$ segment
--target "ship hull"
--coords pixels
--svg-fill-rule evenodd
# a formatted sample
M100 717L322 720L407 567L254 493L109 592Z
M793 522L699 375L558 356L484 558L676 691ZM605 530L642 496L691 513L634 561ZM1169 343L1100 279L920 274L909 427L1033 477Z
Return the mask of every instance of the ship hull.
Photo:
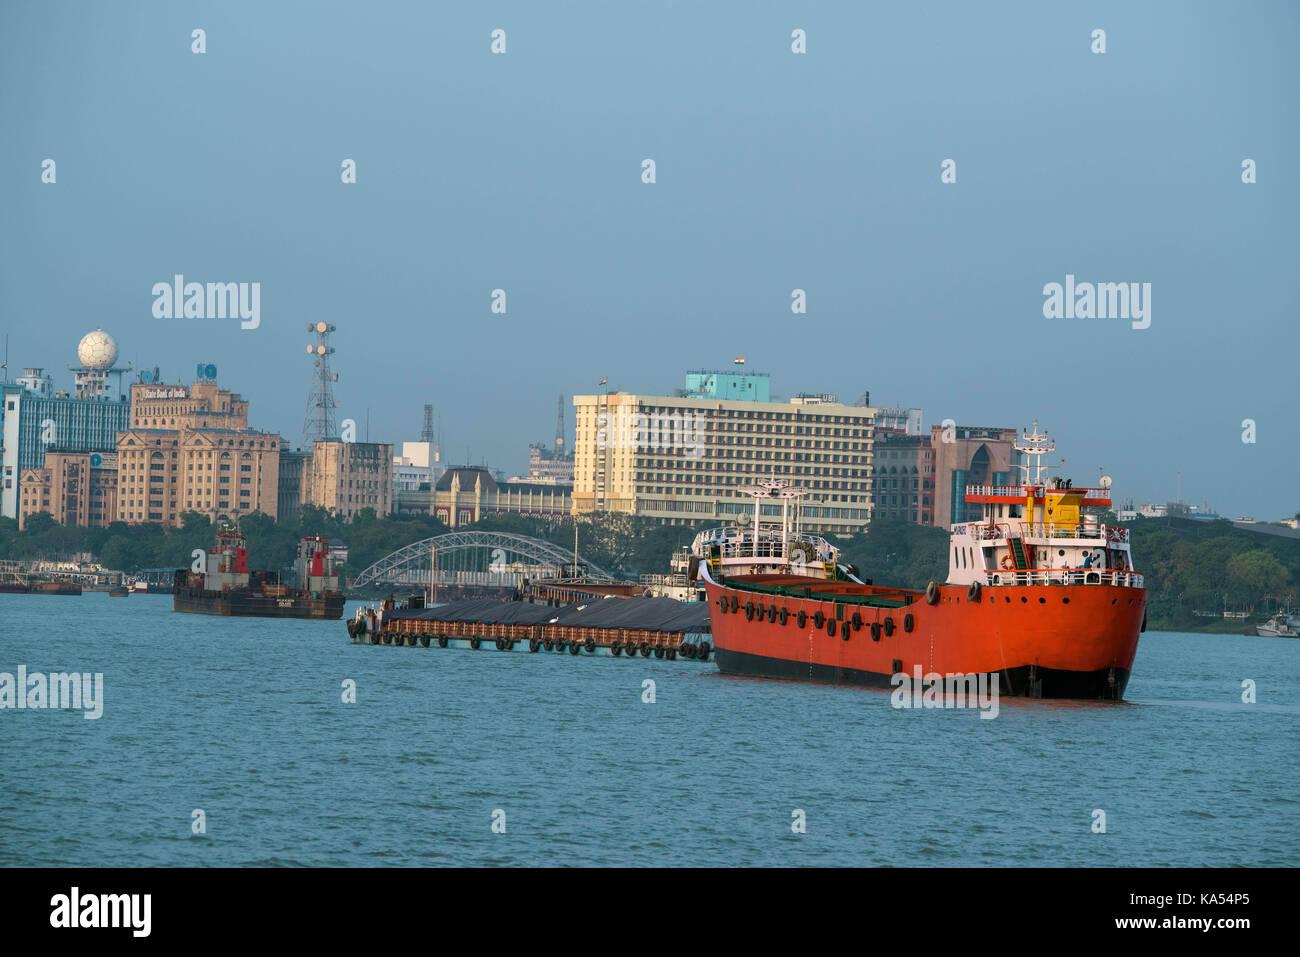
M1124 696L1144 619L1145 590L1105 585L986 587L972 603L964 586L941 586L933 606L920 593L846 585L843 602L752 592L740 581L717 584L703 576L710 604L712 637L720 672L727 674L891 688L895 674L952 675L997 674L1000 695L1052 698L1119 700ZM855 604L853 598L865 595L887 597L897 608ZM765 585L798 585L799 579L761 576ZM785 623L758 612L775 606L786 611ZM722 612L719 601L737 598L737 611ZM756 606L752 619L745 609L750 601ZM798 613L808 616L800 628ZM820 612L822 626L813 624Z
M329 595L319 598L287 596L277 597L232 593L173 591L173 608L178 612L236 617L290 618L328 620L339 620L342 616L345 599L343 595Z

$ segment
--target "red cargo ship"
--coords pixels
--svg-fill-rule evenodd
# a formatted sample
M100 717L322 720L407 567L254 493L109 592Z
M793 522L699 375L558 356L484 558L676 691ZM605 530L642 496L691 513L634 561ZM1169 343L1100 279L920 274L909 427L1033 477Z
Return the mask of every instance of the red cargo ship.
M952 526L947 582L931 582L923 592L875 585L835 560L808 564L807 546L791 541L788 502L803 492L774 482L746 490L756 496L754 532L710 546L699 565L699 577L706 590L719 671L730 674L891 687L895 675L997 675L1000 695L1118 700L1123 697L1145 619L1144 577L1133 569L1127 529L1103 525L1084 509L1110 506L1109 478L1098 488L1073 488L1068 480L1045 480L1041 457L1055 447L1035 430L1015 446L1038 464L1024 465L1025 483L1011 486L967 486L965 500L983 516ZM763 534L763 505L782 504L779 529Z

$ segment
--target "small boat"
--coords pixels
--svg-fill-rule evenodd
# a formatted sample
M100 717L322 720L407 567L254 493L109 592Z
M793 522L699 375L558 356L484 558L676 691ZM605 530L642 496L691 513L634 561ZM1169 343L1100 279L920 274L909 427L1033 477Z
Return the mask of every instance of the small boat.
M114 585L107 590L110 597L128 597L132 591L123 585Z
M1264 637L1300 637L1300 617L1291 614L1286 610L1281 610L1265 622L1254 625L1254 634Z

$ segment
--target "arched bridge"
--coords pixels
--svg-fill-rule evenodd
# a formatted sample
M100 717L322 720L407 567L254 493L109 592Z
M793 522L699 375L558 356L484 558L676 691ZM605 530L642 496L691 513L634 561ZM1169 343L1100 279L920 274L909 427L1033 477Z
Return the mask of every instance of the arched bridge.
M500 532L465 531L449 533L421 540L397 550L363 570L352 582L353 587L376 586L428 587L431 567L436 560L438 586L513 588L526 579L574 576L574 553L550 542L516 534ZM608 572L579 557L577 562L585 575L598 578L613 578Z

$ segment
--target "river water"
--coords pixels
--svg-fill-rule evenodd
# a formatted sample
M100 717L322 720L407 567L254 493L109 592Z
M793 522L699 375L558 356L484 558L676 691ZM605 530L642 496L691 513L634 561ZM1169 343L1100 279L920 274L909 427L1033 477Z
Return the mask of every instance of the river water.
M721 677L713 663L504 652L353 646L341 622L217 618L173 613L169 595L0 596L0 671L103 673L102 717L90 721L77 710L0 710L0 862L10 865L1121 865L1300 865L1300 641L1150 632L1142 637L1125 704L1001 700L997 719L983 721L974 710L896 710L887 691ZM1256 703L1242 702L1246 680L1254 683ZM342 701L348 681L355 683L355 704Z

